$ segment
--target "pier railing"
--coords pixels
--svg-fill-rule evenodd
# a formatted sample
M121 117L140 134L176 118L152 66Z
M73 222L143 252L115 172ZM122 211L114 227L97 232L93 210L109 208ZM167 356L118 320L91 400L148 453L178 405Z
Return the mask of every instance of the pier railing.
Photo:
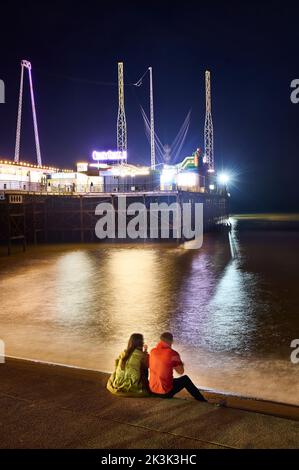
M66 195L102 193L125 193L152 192L175 192L179 190L194 192L205 192L203 187L184 188L182 187L179 188L174 184L162 187L158 184L153 183L143 184L135 184L135 185L124 183L113 184L93 185L68 184L62 185L55 185L48 183L29 182L23 181L6 181L0 180L0 192L13 191L34 193Z
M164 193L162 192L168 193L180 191L202 193L226 196L226 189L221 187L211 190L201 187L196 186L194 187L178 187L176 184L168 185L162 187L154 182L150 183L132 185L125 183L112 184L92 185L69 184L61 185L56 185L45 183L18 181L6 181L0 180L0 193L10 192L33 193L37 194L58 195L64 196L69 195L88 195L104 193L114 194L121 193L147 193L151 192Z
M40 192L43 185L41 183L29 182L18 181L10 180L0 180L0 191L8 191L12 190L21 191L25 191Z
M31 192L55 194L65 194L88 193L116 193L120 192L161 191L160 185L150 184L138 184L134 185L126 184L107 184L95 185L65 184L57 185L41 183L20 181L0 181L0 191L14 191ZM176 191L177 187L174 185L165 188L165 191Z

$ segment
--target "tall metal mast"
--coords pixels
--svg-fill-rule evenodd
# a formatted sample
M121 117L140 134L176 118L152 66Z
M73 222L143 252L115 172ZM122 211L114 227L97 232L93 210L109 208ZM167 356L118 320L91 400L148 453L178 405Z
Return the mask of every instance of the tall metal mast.
M40 148L38 129L37 121L35 104L33 86L31 70L31 63L26 60L21 60L21 72L20 87L19 98L18 113L17 124L16 137L15 154L14 161L19 163L20 149L21 126L22 116L22 109L23 93L24 71L24 67L28 70L30 89L32 112L34 130L36 151L37 159L37 164L41 166L42 164Z
M213 172L215 168L214 167L214 145L213 126L211 110L211 85L210 72L206 70L205 75L206 102L206 113L205 120L204 135L205 155L207 163L209 167L209 171Z
M118 108L117 127L117 150L121 152L127 152L127 131L126 120L124 100L124 82L123 63L119 61L118 66L118 82L119 104Z
M154 119L154 113L153 92L153 80L152 67L149 67L150 77L150 134L151 154L151 169L155 169L156 164L155 151L155 140Z

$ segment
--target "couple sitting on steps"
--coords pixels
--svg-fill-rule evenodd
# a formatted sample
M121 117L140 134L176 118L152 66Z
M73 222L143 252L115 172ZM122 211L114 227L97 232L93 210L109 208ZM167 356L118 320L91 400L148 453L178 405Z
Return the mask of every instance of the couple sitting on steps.
M142 334L132 334L128 343L127 349L119 355L115 365L115 370L109 379L107 385L107 389L112 393L119 396L139 397L152 395L164 398L171 398L181 390L186 389L197 401L206 401L203 396L187 375L184 375L184 366L178 353L172 349L173 337L171 333L166 332L161 335L160 341L154 349L148 354L146 344L145 346ZM173 378L173 369L182 377L177 378ZM148 369L149 371L149 381L148 378Z

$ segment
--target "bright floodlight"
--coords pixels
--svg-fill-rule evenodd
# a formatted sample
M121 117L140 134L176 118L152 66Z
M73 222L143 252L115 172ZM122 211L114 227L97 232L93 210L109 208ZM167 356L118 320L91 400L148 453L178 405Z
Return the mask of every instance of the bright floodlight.
M223 185L224 185L228 184L229 180L230 179L228 174L226 173L222 173L218 175L218 182Z

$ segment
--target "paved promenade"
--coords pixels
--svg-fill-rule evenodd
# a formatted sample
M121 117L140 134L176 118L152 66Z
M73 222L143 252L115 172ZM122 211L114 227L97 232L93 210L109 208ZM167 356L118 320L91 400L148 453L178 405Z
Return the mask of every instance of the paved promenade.
M228 407L218 407L212 404L196 402L183 396L169 400L156 398L122 399L110 395L105 388L107 375L96 372L8 359L6 364L0 364L0 448L133 448L160 448L164 449L213 448L219 449L232 448L299 448L299 408L253 400L247 400L234 397L226 397ZM213 402L221 398L218 394L206 393L206 397Z

